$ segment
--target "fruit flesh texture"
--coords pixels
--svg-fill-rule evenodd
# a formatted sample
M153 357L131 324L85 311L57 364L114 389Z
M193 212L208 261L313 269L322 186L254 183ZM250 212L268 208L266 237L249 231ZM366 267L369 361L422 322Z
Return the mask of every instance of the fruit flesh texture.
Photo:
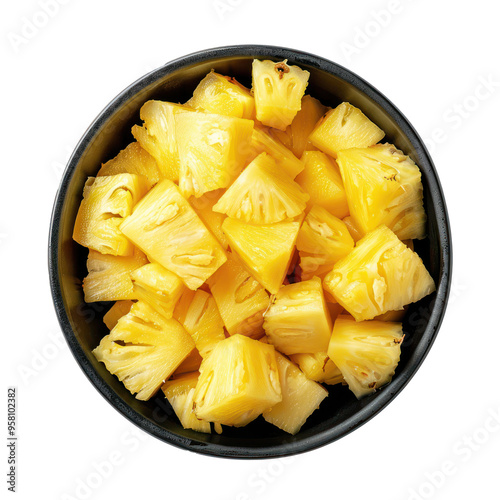
M291 355L290 358L293 362L297 364L302 371L309 379L319 383L324 383L330 385L334 385L345 382L344 381L341 371L329 357L326 351L325 352L309 353L300 353Z
M111 308L107 312L103 317L103 321L108 329L112 330L117 323L120 318L129 312L134 302L130 300L120 300L115 302Z

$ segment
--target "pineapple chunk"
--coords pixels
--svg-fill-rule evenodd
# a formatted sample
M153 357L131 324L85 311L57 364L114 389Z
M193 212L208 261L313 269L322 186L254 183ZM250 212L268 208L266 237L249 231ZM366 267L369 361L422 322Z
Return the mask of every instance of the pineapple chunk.
M350 389L358 399L373 392L378 388L391 381L400 358L401 346L403 338L401 323L396 323L372 321L357 322L349 316L340 316L335 323L328 351L328 355L339 368Z
M83 199L79 208L74 226L73 239L81 245L105 254L124 256L129 256L133 254L133 245L120 231L119 226L123 219L131 214L133 207L147 192L151 185L146 177L130 174L118 174L118 175L98 177L89 177L85 185L83 193Z
M226 260L225 252L215 238L206 228L189 204L179 192L177 186L168 180L163 180L152 189L136 206L133 213L123 221L120 228L125 235L147 254L150 260L157 262L180 277L189 288L197 290Z
M357 227L365 234L382 224L386 225L401 239L421 239L425 237L425 228L426 216L423 204L423 190L420 170L410 158L390 144L384 144L362 149L352 149L339 152L338 161L347 194L350 213Z
M336 263L332 270L324 279L324 287L357 321L368 320L388 311L401 309L407 304L418 301L435 290L435 284L419 256L404 245L391 230L384 226L380 227L364 236L347 256Z
M114 304L103 317L103 321L108 329L111 330L115 327L119 319L123 316L127 314L130 310L134 302L130 300L118 300Z
M83 282L84 300L88 303L102 301L130 300L135 298L131 276L131 272L147 263L147 259L143 253L136 249L133 256L115 256L102 254L93 250L89 251L87 262L88 275L84 278Z
M172 316L175 306L182 293L184 286L180 278L175 274L157 263L149 263L133 271L131 275L134 288L134 297L145 302L168 319Z
M301 227L297 240L297 249L299 250L302 281L309 279L313 276L319 276L331 270L336 262L347 255L354 248L354 242L345 224L322 207L314 205L306 217Z
M277 363L273 346L262 343L258 341L242 335L234 335L218 343L210 355L202 361L198 383L195 390L194 399L194 410L197 418L214 423L239 427L247 424L256 418L264 411L282 400Z
M230 217L246 222L257 224L270 224L300 215L304 210L309 196L284 172L277 169L275 160L266 153L262 153L250 163L218 201L213 208L217 212L223 213Z
M327 352L319 352L315 353L300 353L291 355L290 359L298 365L307 378L320 383L324 383L330 385L335 385L344 381L342 374L339 369L335 364L328 356Z
M197 419L193 409L193 398L199 375L198 372L184 374L176 379L167 381L161 388L164 393L184 429L192 429L199 432L210 433L210 423Z
M310 196L309 206L318 205L324 208L337 217L343 219L349 212L346 194L341 176L335 161L320 151L307 151L303 154L302 159L304 166L304 170L297 176L296 181Z
M319 407L321 402L328 396L328 392L319 384L307 378L296 365L279 353L276 353L276 359L278 368L282 397L282 401L273 406L269 410L264 411L263 416L266 421L293 435L297 433L304 424L309 416Z
M324 117L317 125L309 137L312 144L322 151L336 158L339 151L351 148L364 148L378 143L386 134L363 114L362 111L347 102L343 102L334 109L328 112Z
M269 296L262 286L248 273L233 254L228 254L228 260L209 280L210 288L225 326L230 335L240 334L255 338L261 337L264 333L262 326L264 319L263 314L269 306Z
M132 142L114 158L102 165L97 176L108 176L126 173L146 176L152 185L156 184L160 178L160 172L155 160L146 150L142 148L138 142Z
M231 78L219 74L211 71L199 84L194 91L192 97L186 104L195 109L216 114L248 119L253 119L254 115L254 99L250 91Z
M351 216L347 216L342 219L343 221L346 225L355 243L357 243L363 236L363 234L361 230L357 227L355 222Z
M256 117L263 124L283 131L291 124L296 114L301 108L301 101L308 83L310 73L296 66L289 66L286 60L276 63L269 60L261 61L254 59L252 66L252 87L255 97Z
M163 383L167 379L194 348L194 342L190 336L176 320L168 319L157 313L145 303L137 302L132 307L129 313L121 318L110 334L104 337L97 348L92 350L98 361L103 362L110 373L117 376L119 380L123 382L126 388L140 400L148 400L153 396Z
M178 136L176 128L175 117L177 114L192 111L188 106L155 100L150 100L143 105L140 111L140 117L144 122L143 126L134 125L132 129L132 134L142 147L155 158L162 177L176 182L179 178L179 167L180 169L178 146Z
M244 223L236 219L226 218L222 227L229 240L231 248L238 255L249 272L272 294L277 293L285 277L294 252L295 245L301 221L296 220L286 221L268 225L253 225Z
M179 188L186 199L193 195L201 197L205 192L228 187L238 175L244 166L245 160L249 153L254 121L235 117L195 112L197 113L178 113L175 118L178 148L180 160Z
M310 280L287 285L280 289L264 317L264 329L271 343L281 352L288 355L298 353L310 353L326 351L327 349L332 329L332 323L328 312L320 279L316 277Z

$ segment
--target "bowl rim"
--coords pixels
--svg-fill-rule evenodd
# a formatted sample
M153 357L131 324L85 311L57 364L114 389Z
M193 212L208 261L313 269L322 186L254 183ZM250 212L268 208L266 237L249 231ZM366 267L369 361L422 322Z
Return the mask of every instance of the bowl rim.
M311 451L343 437L370 420L389 404L402 390L418 370L428 353L436 337L444 316L451 286L452 258L451 229L443 192L436 169L428 151L421 138L401 111L375 87L345 67L322 57L306 52L278 46L249 44L223 46L198 51L178 58L146 74L127 87L106 105L84 133L74 150L65 169L55 198L49 230L48 252L49 281L56 314L62 331L75 360L95 388L114 408L135 425L157 438L174 446L206 455L231 458L268 458L283 457ZM81 156L92 139L111 115L142 89L173 72L199 63L237 57L287 59L298 65L304 64L332 74L354 86L387 112L406 136L425 165L429 187L427 195L432 198L435 207L438 236L441 242L441 276L437 287L434 306L421 340L411 355L406 366L391 383L363 408L350 417L333 427L300 441L256 448L240 446L229 446L216 443L199 443L171 432L137 412L125 403L100 376L89 361L85 352L74 334L63 300L58 259L59 229L66 192L74 174Z

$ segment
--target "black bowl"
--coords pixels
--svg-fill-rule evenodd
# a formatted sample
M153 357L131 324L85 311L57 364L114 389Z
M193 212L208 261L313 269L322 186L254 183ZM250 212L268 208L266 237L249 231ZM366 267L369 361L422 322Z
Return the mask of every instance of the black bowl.
M433 163L422 141L408 121L396 107L371 85L348 70L332 62L314 55L281 47L248 45L224 47L207 50L182 57L146 75L120 93L102 112L88 129L77 146L65 170L55 202L49 236L49 263L50 283L56 312L63 332L77 362L98 391L121 413L140 428L166 442L182 448L209 455L244 458L265 458L290 455L314 449L340 438L363 424L385 407L403 389L425 358L436 336L444 314L450 287L451 267L450 227L443 194ZM170 406L161 393L147 402L138 401L125 388L90 352L107 332L101 318L111 304L84 302L81 284L86 272L86 250L72 241L72 231L86 178L96 173L101 163L114 156L133 139L130 132L132 125L140 122L139 111L143 103L152 98L185 103L198 83L211 69L234 77L249 87L251 83L251 64L253 58L284 59L311 72L308 92L332 107L345 100L362 109L365 114L386 132L386 139L411 156L422 171L425 206L428 217L428 239L417 242L416 249L437 284L437 292L410 307L404 322L405 341L402 345L402 355L393 381L373 395L358 401L346 387L332 386L329 395L296 436L291 436L268 424L260 418L243 428L225 428L222 435L206 435L182 428Z

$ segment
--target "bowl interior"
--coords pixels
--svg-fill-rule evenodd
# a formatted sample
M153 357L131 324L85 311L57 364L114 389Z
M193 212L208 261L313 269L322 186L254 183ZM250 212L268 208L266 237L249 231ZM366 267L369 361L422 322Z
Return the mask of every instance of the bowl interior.
M431 345L443 315L449 286L450 254L448 221L441 190L430 158L415 132L396 108L368 84L340 66L308 54L272 47L220 48L192 55L169 64L144 77L127 89L108 106L84 135L68 165L56 201L52 223L49 255L52 287L55 304L61 325L74 355L84 371L100 392L124 415L145 430L170 443L199 452L225 456L246 457L260 457L284 455L305 451L330 442L362 424L386 405L401 389L417 369ZM138 401L94 357L91 352L107 332L101 318L112 303L86 304L83 299L82 281L86 274L87 250L72 241L72 230L87 176L95 175L101 163L111 158L133 140L130 130L133 124L140 123L139 110L143 103L152 98L185 103L199 82L212 68L220 73L236 77L244 85L251 86L251 64L254 57L264 57L276 60L288 59L290 64L297 64L311 72L308 93L330 106L349 100L386 132L386 139L411 156L421 169L428 222L428 238L416 243L416 249L438 285L437 293L410 307L404 322L405 341L402 346L401 360L392 383L374 395L358 401L346 387L336 386L329 388L329 395L296 436L290 436L259 418L248 426L239 429L225 427L222 435L207 435L183 429L161 393L148 402Z

